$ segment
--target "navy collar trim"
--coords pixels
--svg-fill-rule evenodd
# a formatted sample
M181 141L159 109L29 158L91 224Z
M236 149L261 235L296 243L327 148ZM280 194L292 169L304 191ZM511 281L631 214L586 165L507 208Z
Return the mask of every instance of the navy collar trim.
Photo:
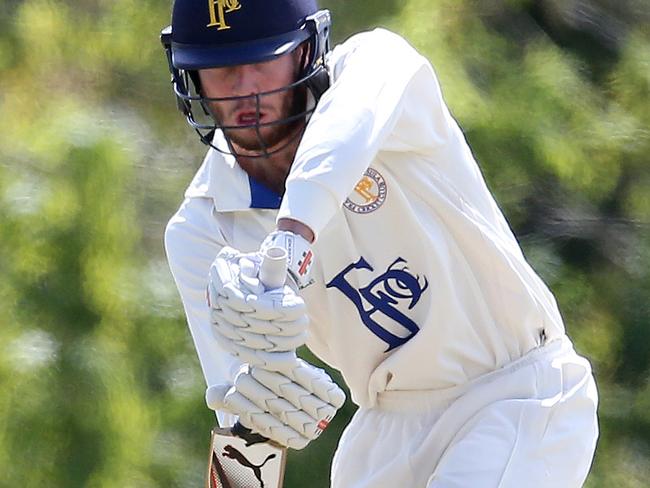
M282 196L256 180L249 175L248 177L251 196L250 208L269 209L279 209L282 200Z

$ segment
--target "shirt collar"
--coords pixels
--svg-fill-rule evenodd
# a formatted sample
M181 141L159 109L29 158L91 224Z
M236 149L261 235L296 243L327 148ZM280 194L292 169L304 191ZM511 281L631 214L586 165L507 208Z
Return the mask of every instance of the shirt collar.
M279 209L282 196L248 175L237 163L234 155L221 153L212 148L208 152L204 160L185 193L185 197L208 197L213 199L217 211L227 212L232 211L243 211L253 209ZM221 147L220 143L224 142L222 133L218 130L215 134L216 146Z

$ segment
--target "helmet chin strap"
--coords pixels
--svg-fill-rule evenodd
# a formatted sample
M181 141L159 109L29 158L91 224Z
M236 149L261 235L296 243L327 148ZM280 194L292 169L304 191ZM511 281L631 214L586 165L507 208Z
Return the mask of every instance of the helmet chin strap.
M198 135L202 143L220 152L222 152L221 150L212 144L212 140L215 134L216 130L217 129L213 129L208 132L204 134L198 129L195 128L195 131Z

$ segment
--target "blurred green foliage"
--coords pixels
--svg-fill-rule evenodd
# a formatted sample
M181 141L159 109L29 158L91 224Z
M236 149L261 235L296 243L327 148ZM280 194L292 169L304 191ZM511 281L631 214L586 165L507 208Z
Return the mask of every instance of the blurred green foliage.
M203 405L203 380L162 250L162 231L205 151L175 109L157 33L169 20L170 2L119 0L4 0L0 8L0 463L0 487L197 487L203 483L208 435L214 417ZM569 332L579 350L592 360L600 387L602 436L587 487L643 487L650 478L650 169L650 12L646 1L474 0L329 0L321 3L332 9L337 42L359 30L381 25L400 32L434 63L449 106L461 124L490 185L531 261L557 296ZM340 432L355 408L348 404L322 438L303 451L290 453L286 487L327 487L329 463Z

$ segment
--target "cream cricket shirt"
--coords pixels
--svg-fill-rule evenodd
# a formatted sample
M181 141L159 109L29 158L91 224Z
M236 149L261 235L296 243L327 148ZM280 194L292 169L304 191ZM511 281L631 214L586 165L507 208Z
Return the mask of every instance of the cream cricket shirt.
M227 244L245 252L256 251L279 217L290 217L309 225L317 235L313 273L316 283L302 291L311 319L308 347L328 364L341 371L358 406L373 407L378 391L441 389L461 384L517 359L530 350L565 333L553 295L526 262L513 235L487 187L460 130L443 101L437 80L429 62L398 36L382 29L353 36L329 55L332 85L321 99L302 140L282 198L250 179L232 158L211 150L187 191L184 203L169 223L165 237L170 266L179 289L207 383L215 384L231 378L239 363L220 348L211 335L205 293L209 266L221 247ZM215 144L224 144L218 134Z

